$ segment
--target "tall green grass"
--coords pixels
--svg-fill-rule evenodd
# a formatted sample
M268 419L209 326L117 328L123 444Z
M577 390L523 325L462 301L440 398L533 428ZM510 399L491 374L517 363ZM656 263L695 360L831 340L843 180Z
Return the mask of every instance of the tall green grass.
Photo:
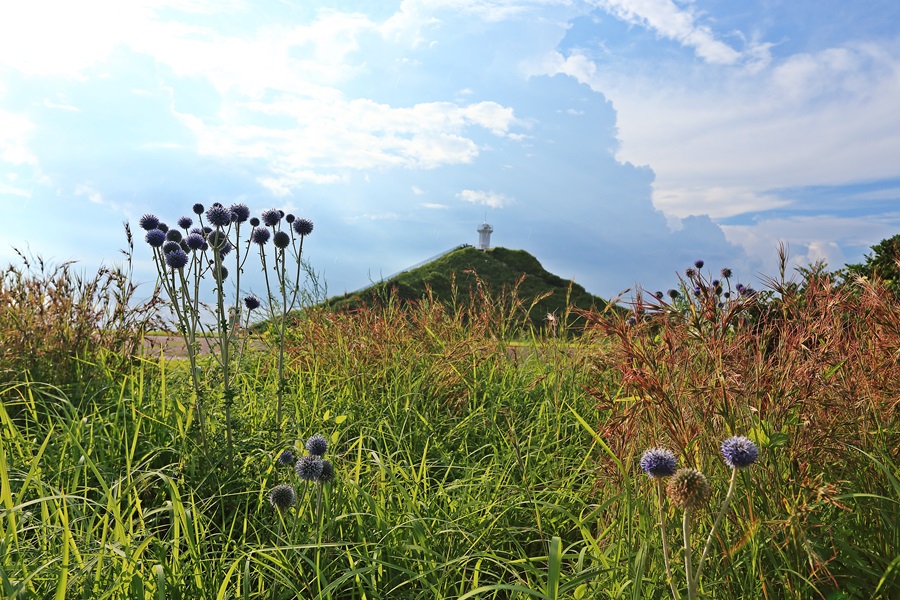
M429 298L408 305L394 302L346 315L310 309L291 324L286 348L286 426L273 430L279 384L278 365L262 339L252 344L234 381L240 404L233 417L235 460L225 460L224 407L209 406L209 451L201 447L193 420L191 375L185 362L136 351L126 365L97 369L91 388L36 381L25 369L9 376L0 391L0 592L8 598L391 598L669 598L660 548L654 483L641 476L636 463L647 444L669 442L710 477L715 501L724 495L730 473L718 460L716 444L726 433L755 433L763 450L759 465L739 475L739 492L722 524L705 570L701 595L711 598L894 598L900 590L900 532L896 410L888 406L898 370L887 361L897 331L894 308L881 305L877 289L840 297L809 282L802 298L807 314L786 303L735 322L719 337L701 336L672 312L660 312L659 321L628 328L617 315L590 315L599 328L576 336L533 337L512 347L510 336L528 304L511 297L475 296L444 305ZM268 493L276 484L296 481L293 471L276 466L276 456L315 433L327 435L337 478L323 489L323 526L317 527L316 488L297 486L299 501L282 515L268 504ZM820 340L846 340L829 355L798 356L786 348L824 348L795 332L773 345L773 331L793 332L816 325ZM86 361L109 366L108 349L96 345ZM798 380L798 365L819 365L810 379ZM710 515L699 515L696 527L705 536ZM202 376L215 379L216 370L207 365Z

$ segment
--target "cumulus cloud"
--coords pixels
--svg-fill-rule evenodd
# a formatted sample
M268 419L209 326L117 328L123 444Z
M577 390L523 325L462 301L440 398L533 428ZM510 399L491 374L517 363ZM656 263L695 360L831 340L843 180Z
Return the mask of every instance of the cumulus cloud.
M514 202L514 199L504 194L492 191L470 190L466 189L458 193L457 197L467 202L484 205L493 208L502 208L508 206Z

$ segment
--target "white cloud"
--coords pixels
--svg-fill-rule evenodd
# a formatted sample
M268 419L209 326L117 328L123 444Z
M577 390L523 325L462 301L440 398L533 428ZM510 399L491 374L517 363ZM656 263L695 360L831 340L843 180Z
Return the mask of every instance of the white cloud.
M28 148L27 143L33 129L34 125L26 116L5 111L0 108L0 160L15 165L36 165L36 158Z
M464 190L457 194L457 197L465 201L476 204L480 204L488 206L492 208L502 208L513 203L514 199L504 194L492 191Z
M444 204L436 203L424 203L420 206L432 210L448 210L449 206Z

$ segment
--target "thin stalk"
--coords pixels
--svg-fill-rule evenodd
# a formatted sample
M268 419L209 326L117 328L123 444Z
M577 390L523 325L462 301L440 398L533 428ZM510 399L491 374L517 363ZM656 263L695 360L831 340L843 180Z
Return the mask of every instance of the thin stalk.
M674 600L678 600L678 595L674 585L674 580L671 569L670 562L670 554L667 539L663 502L663 480L657 477L657 496L659 512L659 518L664 562L668 582L673 595Z
M732 499L735 488L737 473L738 469L732 469L732 474L729 487L726 495L715 518L714 523L707 538L703 551L699 560L696 575L696 580L698 583L702 574L705 562L712 544L712 542L718 527Z
M685 508L683 518L684 557L688 595L688 600L694 600L695 596L695 583L692 569L691 536L692 512L691 508Z

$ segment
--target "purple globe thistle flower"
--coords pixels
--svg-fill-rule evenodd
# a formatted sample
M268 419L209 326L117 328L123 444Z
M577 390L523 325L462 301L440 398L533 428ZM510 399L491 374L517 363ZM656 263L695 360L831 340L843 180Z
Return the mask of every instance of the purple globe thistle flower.
M192 207L192 211L197 215L201 215L204 211L204 207L203 204L198 203L194 203Z
M757 446L753 441L746 437L742 436L732 436L721 443L721 451L726 463L730 468L739 470L746 469L757 461L759 456L759 451Z
M187 246L192 250L200 250L206 242L200 234L196 233L190 233L185 239Z
M170 241L179 242L183 239L183 237L180 231L176 229L170 229L166 234L166 239Z
M300 218L295 221L293 225L293 229L298 235L303 236L309 235L313 230L313 225L312 221L304 218Z
M745 287L743 284L739 283L735 286L735 289L740 293L742 293L744 291Z
M726 267L721 269L721 275L723 279L729 279L732 275L732 271L730 268Z
M697 274L694 268L687 268L685 271L685 275L689 278L693 279Z
M706 477L700 472L694 469L684 468L678 470L669 480L666 491L671 500L676 506L686 509L699 508L708 502L710 495L710 489Z
M675 474L677 469L677 460L673 453L666 449L662 448L651 448L644 452L640 460L641 469L652 478L659 478L671 476Z
M714 287L719 287L721 282L717 279L713 279L710 283L711 287L716 288Z
M667 293L670 298L674 300L675 299L677 299L680 295L679 291L675 289L669 289Z
M297 460L295 467L295 471L300 478L307 481L314 481L322 474L324 467L323 460L317 455L310 454L304 456Z
M283 231L279 231L274 234L273 240L273 244L279 249L283 249L290 245L290 235Z
M296 460L294 454L291 450L284 450L279 456L276 461L278 465L283 466L293 466Z
M239 203L231 205L230 209L233 215L235 215L237 223L242 223L247 221L249 217L250 213L249 208L245 204Z
M161 222L157 225L157 227L156 228L164 232L168 232L169 228L165 223Z
M262 221L264 225L269 227L277 225L280 220L282 216L277 209L270 209L265 211L261 215Z
M723 297L726 299L730 298L731 293L727 291L723 293Z
M269 495L269 500L272 506L282 512L290 508L294 503L296 499L296 494L293 487L287 484L281 484L276 486L271 491Z
M693 288L693 292L696 297L698 297L701 295L702 291L702 290L700 286L696 286Z
M229 242L227 236L224 232L218 230L211 233L207 236L207 241L212 248L220 250L226 246Z
M741 290L741 295L744 296L749 297L753 296L758 292L753 288L748 286Z
M206 212L207 219L213 226L220 227L227 227L231 222L231 211L230 211L217 203L210 207Z
M179 270L185 267L189 259L187 255L179 246L177 249L165 255L165 260L169 267L175 270Z
M703 260L696 260L694 264L695 266L698 270L703 268L704 264L705 264Z
M293 214L287 213L289 214L285 215L285 219L288 224L290 224L294 222L296 218Z
M179 242L179 244L181 248L185 253L189 253L191 252L191 248L187 245L185 240L183 240Z
M176 250L176 249L180 249L180 245L176 242L169 240L167 240L162 247L164 253L167 254L172 252Z
M205 235L209 235L213 230L212 228L208 226L204 226L203 228L203 232Z
M335 475L334 468L332 464L329 460L322 460L323 466L322 472L319 476L317 480L318 482L323 484L333 482Z
M265 245L268 241L271 235L268 229L257 227L252 231L251 238L252 242L257 244L261 246Z
M654 295L657 299L662 300L664 297L664 295L662 291L656 291Z
M261 304L260 300L257 296L253 295L249 295L244 298L244 303L247 309L251 311L257 309Z
M257 217L254 217L250 218L249 222L252 227L257 227L261 224L260 223L259 219Z
M159 248L165 243L166 239L166 234L158 229L150 229L145 236L146 242L151 246L155 248Z
M214 275L217 281L222 281L226 280L229 274L228 269L224 266L220 266L218 270L214 271Z
M227 256L234 249L234 245L230 241L226 239L225 244L219 249L220 255L223 258Z
M158 218L154 215L150 214L145 214L139 219L139 224L142 229L149 231L157 229L160 222Z
M186 230L190 228L193 224L192 218L185 216L178 219L178 226Z
M284 210L278 209L279 217L279 219L284 218L285 214Z
M324 456L326 452L328 444L327 439L321 434L315 434L308 439L305 444L305 447L311 454L319 456Z

